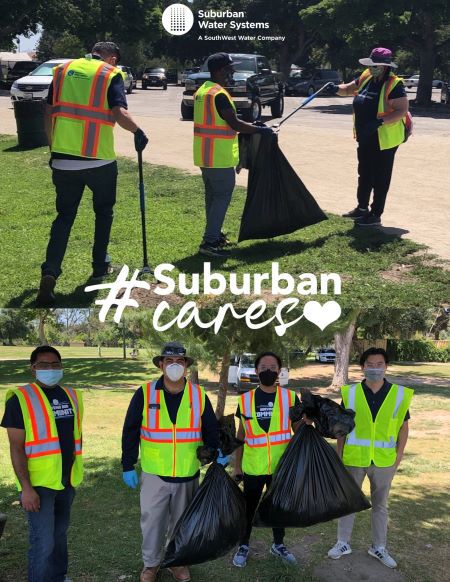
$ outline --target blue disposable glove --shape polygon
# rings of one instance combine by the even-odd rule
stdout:
[[[218,449],[219,456],[217,457],[216,462],[224,467],[226,467],[229,463],[229,455],[223,455],[221,449]]]
[[[125,484],[129,487],[133,489],[136,489],[138,485],[138,476],[136,470],[132,470],[130,471],[124,471],[123,474],[123,480]]]
[[[331,83],[328,88],[328,92],[332,95],[336,95],[338,93],[339,89],[339,85],[337,85],[333,83]]]

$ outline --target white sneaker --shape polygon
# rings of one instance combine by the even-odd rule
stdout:
[[[246,545],[240,545],[237,552],[235,554],[233,558],[233,565],[234,565],[241,568],[246,566],[249,552],[249,547]]]
[[[328,552],[328,557],[332,558],[333,559],[338,559],[345,555],[352,553],[352,551],[350,545],[346,542],[345,542],[338,540],[338,541]]]
[[[296,565],[297,561],[294,555],[288,551],[284,544],[272,544],[270,551],[272,555],[276,556],[288,564],[292,565]]]
[[[373,547],[373,546],[368,549],[368,554],[376,558],[386,566],[393,569],[397,567],[397,563],[389,554],[385,547]]]

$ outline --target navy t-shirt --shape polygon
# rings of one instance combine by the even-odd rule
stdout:
[[[274,402],[275,402],[276,392],[270,393],[263,391],[259,386],[255,391],[255,408],[257,421],[263,431],[268,433],[270,426],[270,422],[272,417]],[[236,417],[242,418],[239,404],[236,413]],[[299,400],[296,395],[293,405],[299,405]]]
[[[59,386],[55,386],[50,388],[41,388],[50,403],[55,418],[56,426],[60,443],[62,458],[62,482],[64,486],[69,485],[71,469],[74,459],[74,412],[70,401],[65,391]],[[3,418],[1,423],[1,427],[8,428],[24,429],[24,421],[21,407],[17,396],[15,395],[7,401]]]
[[[223,93],[219,93],[219,94],[215,96],[215,105],[218,113],[221,118],[224,119],[223,115],[223,111],[227,110],[232,109],[232,105],[228,97]]]
[[[368,122],[377,118],[378,106],[381,90],[383,86],[383,82],[377,81],[372,77],[364,86],[361,92],[354,96],[353,107],[355,118],[355,127],[357,136],[360,128]],[[405,97],[406,93],[403,83],[400,81],[391,91],[388,96],[389,100]],[[358,87],[360,77],[354,80]]]

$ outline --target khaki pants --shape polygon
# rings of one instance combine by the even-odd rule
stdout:
[[[140,502],[141,508],[142,552],[144,567],[155,567],[161,563],[163,546],[166,536],[170,538],[178,521],[184,510],[190,502],[198,486],[198,478],[184,483],[172,483],[163,481],[158,476],[142,472],[141,477],[141,483]]]
[[[388,467],[378,467],[372,465],[368,467],[358,467],[346,466],[346,468],[353,477],[360,488],[367,474],[370,484],[370,495],[372,507],[371,512],[372,542],[374,547],[385,547],[387,538],[388,514],[387,506],[389,493],[393,477],[396,471],[395,465]],[[355,517],[355,513],[338,519],[338,540],[346,542],[350,542]]]

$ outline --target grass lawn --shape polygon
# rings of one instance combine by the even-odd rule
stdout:
[[[298,570],[288,569],[268,555],[271,536],[269,530],[255,528],[252,539],[252,555],[248,567],[242,570],[232,567],[230,556],[192,568],[193,580],[207,582],[213,577],[218,580],[253,582],[278,582],[342,580],[335,575],[336,568],[344,568],[347,580],[405,580],[417,582],[435,582],[446,579],[450,564],[447,547],[449,532],[448,514],[449,499],[444,487],[450,477],[450,451],[442,444],[450,435],[450,389],[432,381],[420,382],[420,375],[430,377],[428,366],[441,372],[440,378],[450,377],[449,365],[433,365],[393,364],[392,372],[410,376],[410,385],[417,391],[411,407],[411,431],[406,456],[394,481],[390,501],[389,545],[399,564],[400,578],[364,554],[370,542],[370,512],[357,515],[353,539],[354,554],[336,563],[326,558],[326,552],[335,540],[336,527],[334,523],[327,523],[308,528],[287,530],[286,542],[301,561],[301,579]],[[70,550],[70,576],[77,582],[111,582],[121,580],[136,580],[141,567],[138,493],[126,488],[121,481],[120,448],[121,428],[131,393],[125,386],[136,385],[145,378],[154,377],[154,373],[144,360],[128,362],[112,357],[99,360],[93,357],[80,359],[72,356],[65,359],[68,382],[73,376],[73,385],[83,387],[85,404],[84,448],[86,467],[86,479],[78,491],[74,504],[69,538]],[[5,431],[0,429],[0,512],[8,514],[8,522],[0,546],[1,581],[16,582],[25,579],[26,566],[27,528],[24,514],[16,502],[17,498],[10,465]],[[0,362],[0,402],[4,399],[6,388],[24,381],[24,359],[4,360]],[[293,370],[294,383],[325,386],[330,379],[331,366],[313,364],[306,368]],[[205,383],[214,406],[216,398],[216,385],[214,375],[201,373],[201,378],[211,378]],[[230,394],[227,400],[227,412],[235,411],[236,395]],[[364,577],[358,577],[354,559],[365,565]],[[161,582],[167,582],[171,579],[166,572],[160,576]],[[109,390],[88,390],[87,385],[91,388],[109,386]],[[352,375],[357,373],[357,367],[351,367]],[[5,358],[2,347],[0,357]],[[97,375],[92,375],[97,365]]]
[[[248,241],[241,244],[227,261],[213,261],[213,269],[225,273],[256,273],[271,272],[271,262],[279,261],[281,270],[292,274],[309,273],[344,273],[341,306],[383,304],[401,308],[440,302],[448,297],[450,274],[423,253],[423,247],[411,241],[382,231],[356,228],[351,220],[330,215],[329,220],[289,235],[266,241]],[[7,307],[33,306],[51,224],[55,216],[54,203],[55,196],[48,164],[48,147],[24,151],[18,149],[14,138],[3,135],[0,139],[2,187],[0,197],[2,228],[2,272],[0,278],[0,305]],[[175,169],[145,165],[150,263],[154,266],[164,262],[175,264],[178,273],[202,272],[204,257],[196,254],[204,226],[204,200],[202,179]],[[118,197],[109,251],[115,264],[138,268],[142,267],[140,215],[139,211],[136,162],[121,158],[118,188]],[[85,306],[93,303],[95,296],[83,292],[91,271],[91,252],[94,216],[90,197],[87,193],[82,201],[63,265],[64,272],[58,283],[58,306]],[[233,240],[237,239],[246,190],[237,188],[227,216],[225,229]]]

